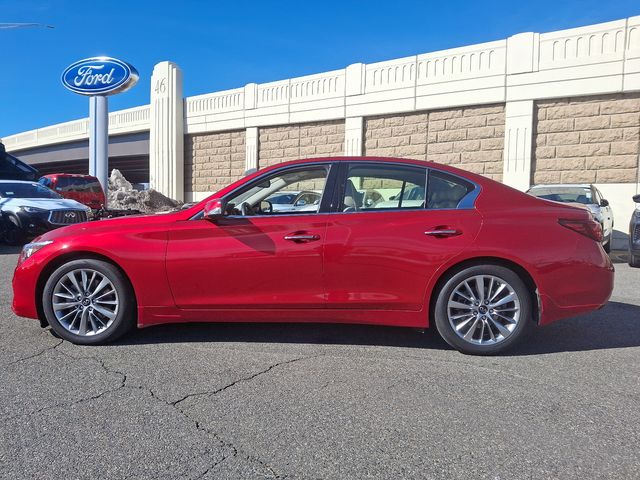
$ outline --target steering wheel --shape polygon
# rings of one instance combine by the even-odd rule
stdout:
[[[240,211],[242,216],[250,216],[255,215],[255,211],[254,213],[252,206],[247,202],[242,202],[240,206]]]

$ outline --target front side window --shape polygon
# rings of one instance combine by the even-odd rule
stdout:
[[[304,214],[315,213],[319,211],[322,198],[325,188],[329,170],[329,166],[311,166],[289,169],[259,180],[246,189],[228,199],[227,203],[232,215],[267,215],[290,214]]]
[[[368,211],[377,211],[387,209],[417,209],[424,208],[426,179],[426,169],[422,168],[399,165],[353,165],[349,167],[343,195],[341,209],[345,212]]]

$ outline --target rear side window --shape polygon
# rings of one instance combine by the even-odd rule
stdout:
[[[342,211],[346,212],[367,211],[375,211],[387,209],[419,209],[424,208],[426,179],[426,169],[401,165],[350,165],[342,199]]]
[[[475,189],[475,185],[459,177],[435,170],[431,170],[428,177],[427,200],[427,208],[432,209],[453,209],[458,208],[461,201],[466,195]]]

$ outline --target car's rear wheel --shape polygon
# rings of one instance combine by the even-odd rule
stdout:
[[[42,296],[43,310],[49,324],[60,337],[73,343],[87,345],[107,343],[115,340],[127,332],[134,324],[135,300],[130,284],[120,270],[110,263],[94,259],[83,259],[71,261],[61,266],[50,276],[45,285]]]
[[[525,283],[513,270],[497,265],[474,265],[453,274],[447,279],[439,290],[434,311],[437,330],[447,343],[463,353],[483,355],[496,354],[509,348],[521,339],[533,324],[532,311],[532,295]]]
[[[640,255],[638,255],[630,254],[629,259],[629,266],[634,267],[640,267]]]

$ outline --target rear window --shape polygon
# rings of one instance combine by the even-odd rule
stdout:
[[[79,177],[58,177],[55,189],[60,192],[100,193],[102,191],[98,180]]]
[[[528,193],[536,197],[559,202],[568,203],[572,203],[589,204],[596,203],[593,198],[591,188],[587,187],[551,187],[547,188],[533,188]]]

